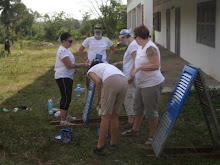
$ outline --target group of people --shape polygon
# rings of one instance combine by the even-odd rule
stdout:
[[[87,74],[87,85],[90,78],[95,82],[97,91],[98,101],[97,105],[101,118],[99,140],[93,152],[99,155],[104,154],[104,144],[105,138],[110,126],[111,139],[109,145],[112,150],[117,148],[116,143],[119,130],[119,112],[123,104],[124,105],[128,118],[127,125],[129,129],[122,133],[123,136],[138,135],[140,126],[145,115],[147,117],[149,125],[149,136],[144,144],[151,144],[158,124],[158,113],[157,108],[159,97],[163,87],[164,82],[164,78],[160,70],[160,52],[158,48],[150,39],[149,31],[146,26],[142,25],[135,28],[133,36],[130,30],[126,29],[122,29],[119,34],[120,41],[128,47],[124,55],[123,61],[117,62],[113,64],[108,64],[116,50],[113,44],[109,38],[102,36],[103,32],[103,28],[101,24],[94,25],[94,36],[86,38],[79,49],[79,55],[83,58],[83,63],[75,63],[74,55],[67,49],[71,47],[73,40],[72,34],[64,33],[61,36],[61,43],[62,43],[57,52],[55,68],[55,78],[61,93],[60,107],[61,125],[67,125],[71,124],[71,117],[68,113],[68,109],[71,101],[73,80],[75,69],[80,67],[89,68]],[[110,53],[107,57],[106,52],[106,48],[110,48]],[[123,71],[117,68],[118,65],[123,65]],[[87,56],[85,53],[84,49],[87,49]]]

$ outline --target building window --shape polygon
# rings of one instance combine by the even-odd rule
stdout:
[[[153,20],[154,30],[159,31],[161,31],[161,12],[157,12],[153,14]]]
[[[215,47],[215,31],[216,13],[216,2],[217,1],[213,0],[211,1],[200,3],[197,4],[197,43],[200,43],[211,47]]]

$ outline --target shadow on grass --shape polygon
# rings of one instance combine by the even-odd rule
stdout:
[[[82,164],[148,164],[209,164],[216,161],[199,158],[191,158],[187,159],[181,158],[164,158],[156,159],[145,157],[150,152],[138,146],[142,145],[146,141],[148,128],[145,121],[141,127],[141,134],[137,137],[123,137],[119,133],[118,144],[118,150],[103,158],[98,157],[91,152],[97,143],[96,128],[75,128],[73,131],[73,143],[64,145],[54,139],[54,136],[58,134],[60,130],[55,130],[55,128],[49,124],[49,120],[54,120],[54,116],[48,116],[47,105],[48,98],[52,98],[54,102],[54,107],[58,107],[60,96],[58,88],[54,78],[54,72],[52,68],[36,80],[31,84],[20,90],[14,95],[3,102],[1,106],[11,109],[20,105],[25,105],[32,109],[32,111],[21,110],[16,113],[0,113],[0,119],[2,123],[0,126],[0,164],[16,164],[17,161],[21,164],[36,164],[37,160],[31,158],[35,157],[39,158],[42,162],[49,162],[55,164]],[[205,127],[204,122],[201,123],[202,118],[201,114],[194,111],[188,111],[195,108],[191,101],[196,97],[192,95],[188,100],[181,116],[177,123],[169,140],[169,144],[192,144],[192,140],[196,141],[197,144],[204,144],[204,136],[208,137],[207,129]],[[70,108],[70,113],[80,118],[82,108],[83,108],[85,99],[84,94],[80,97],[78,99],[73,91],[73,96]],[[80,69],[80,73],[75,75],[73,88],[75,88],[76,84],[80,83],[84,86],[86,69]],[[161,96],[159,108],[162,109],[167,105],[170,95],[171,94]],[[113,57],[112,62],[115,62],[123,56],[123,50],[118,55],[118,57]],[[195,135],[195,131],[191,133],[189,132],[197,125],[199,125]],[[97,112],[93,109],[91,115],[97,116]],[[110,139],[106,139],[106,147],[108,150],[108,143]],[[94,105],[97,101],[95,95],[94,102]]]
[[[12,110],[16,107],[21,107],[19,106],[24,105],[28,107],[28,108],[32,108],[33,111],[41,111],[39,112],[47,111],[47,105],[48,99],[52,99],[54,103],[54,107],[59,107],[60,95],[58,87],[54,78],[54,67],[51,67],[45,74],[38,78],[31,84],[22,89],[21,89],[11,97],[10,97],[3,102],[0,106],[1,109],[6,108],[10,110]],[[75,93],[73,90],[72,96],[72,101],[70,107],[70,109],[77,110],[74,112],[78,112],[74,115],[81,115],[81,111],[83,107],[85,101],[84,92],[80,98],[75,97]],[[81,68],[79,68],[79,72],[74,75],[73,89],[74,89],[79,82],[83,88],[85,85],[85,81],[86,73],[87,69]],[[124,50],[126,48],[120,48],[110,62],[113,63],[117,61],[121,61],[123,58]],[[75,57],[77,58],[77,62],[81,62],[81,58],[79,57],[77,52],[74,52]],[[96,97],[94,97],[94,102],[96,102]],[[109,54],[109,50],[108,49],[107,54]]]
[[[1,106],[10,109],[12,109],[21,105],[25,105],[28,107],[32,108],[39,107],[44,105],[46,108],[48,98],[54,98],[54,96],[59,95],[56,83],[53,77],[54,72],[53,70],[55,69],[51,68],[50,70],[43,75],[37,79],[31,84],[20,90],[15,94],[11,97],[7,99],[3,102]]]

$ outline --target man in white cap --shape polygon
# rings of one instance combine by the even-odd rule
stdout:
[[[119,38],[122,44],[126,44],[124,45],[128,46],[127,49],[124,54],[123,61],[117,62],[113,64],[116,65],[123,65],[123,72],[128,79],[131,73],[134,69],[134,63],[136,55],[136,52],[138,48],[139,47],[137,43],[133,38],[132,34],[131,34],[130,30],[126,29],[122,29],[119,34]],[[133,126],[134,116],[133,104],[134,100],[135,90],[136,89],[134,81],[133,82],[129,84],[127,92],[124,103],[124,105],[128,118],[128,122],[124,127],[130,128]]]
[[[78,51],[79,54],[82,58],[85,63],[87,63],[91,64],[93,60],[98,59],[99,59],[99,62],[109,63],[116,50],[113,43],[112,42],[108,37],[104,37],[102,36],[103,32],[103,28],[101,24],[96,24],[94,27],[94,36],[86,38],[82,43],[82,44]],[[86,76],[86,95],[89,85],[89,80]],[[108,57],[107,58],[106,52],[107,48],[110,48],[110,53]],[[84,55],[84,51],[87,47],[87,55],[88,56]]]
[[[93,60],[94,60],[98,57],[99,58],[101,62],[108,63],[111,59],[113,55],[114,55],[116,50],[112,42],[108,37],[104,37],[102,36],[103,32],[103,28],[101,24],[96,24],[94,27],[94,36],[86,38],[83,42],[81,46],[78,51],[80,56],[83,58],[84,62],[88,62],[91,64]],[[111,50],[109,55],[107,58],[106,51],[107,48],[111,48],[109,49]],[[84,54],[85,47],[86,48],[88,49],[87,56],[87,58]]]

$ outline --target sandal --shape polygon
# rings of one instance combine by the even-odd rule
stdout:
[[[129,130],[128,130],[122,133],[123,136],[135,136],[139,135],[139,131],[136,131],[132,129],[131,129]]]
[[[151,138],[150,136],[145,143],[147,145],[151,145],[153,140],[152,136]]]

